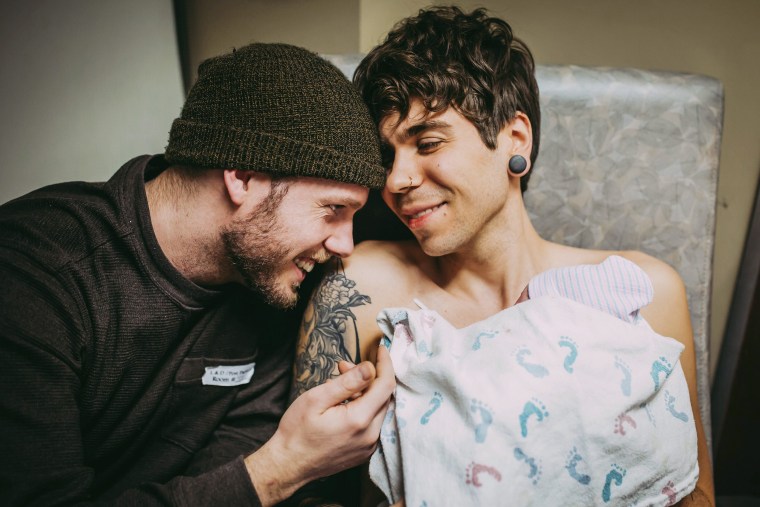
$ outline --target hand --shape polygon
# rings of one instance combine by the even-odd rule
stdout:
[[[340,367],[342,374],[331,381],[311,389],[298,397],[285,413],[274,436],[255,453],[245,458],[246,465],[262,504],[269,505],[285,499],[306,483],[357,465],[367,460],[375,449],[389,399],[395,387],[395,378],[387,348],[379,347],[376,367],[366,361],[350,368],[346,365]]]

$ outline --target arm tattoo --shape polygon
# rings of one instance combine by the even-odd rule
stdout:
[[[360,293],[355,287],[355,282],[349,279],[342,273],[335,272],[326,276],[315,291],[304,314],[301,331],[302,339],[295,361],[295,378],[291,396],[292,400],[307,390],[323,383],[338,373],[338,361],[347,360],[356,363],[360,362],[360,352],[358,330],[356,324],[356,317],[350,308],[371,303],[370,297]],[[353,334],[354,356],[349,352],[346,342],[352,339]]]

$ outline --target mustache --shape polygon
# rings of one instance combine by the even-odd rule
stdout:
[[[310,257],[320,264],[327,262],[332,256],[332,255],[327,252],[327,251],[322,249],[318,251],[313,254],[309,255]]]

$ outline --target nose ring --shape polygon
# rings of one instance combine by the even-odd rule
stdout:
[[[409,187],[413,186],[413,180],[411,176],[408,176],[409,180],[409,185],[408,185]]]

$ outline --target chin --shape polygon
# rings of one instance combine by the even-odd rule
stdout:
[[[264,299],[270,306],[285,310],[293,309],[296,305],[298,301],[298,293],[294,290],[288,290],[283,288],[283,289],[275,291],[269,291],[265,293],[261,293]]]
[[[415,236],[423,252],[430,257],[438,257],[457,253],[467,248],[473,239],[470,228],[461,228],[460,224],[451,225],[455,229],[435,234],[429,234],[425,236]]]
[[[438,257],[452,253],[454,250],[451,246],[450,242],[441,241],[437,241],[431,238],[423,239],[418,238],[418,242],[422,250],[427,256],[434,257]]]
[[[248,280],[247,287],[257,294],[269,305],[276,308],[285,310],[294,308],[298,301],[298,291],[299,285],[296,283],[291,283],[269,278],[271,279]]]
[[[271,305],[281,309],[291,309],[295,307],[298,301],[298,292],[299,284],[296,283],[290,284],[284,282],[273,288],[270,293],[272,302],[270,303]]]

